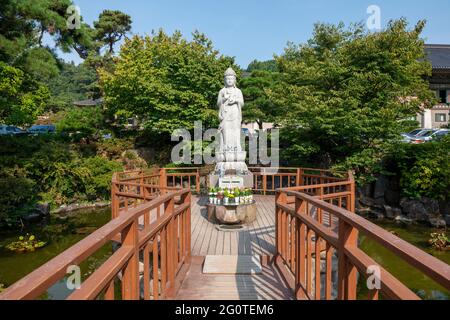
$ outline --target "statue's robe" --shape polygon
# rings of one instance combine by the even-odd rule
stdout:
[[[219,92],[217,104],[219,108],[219,118],[221,122],[219,129],[221,133],[220,150],[226,152],[238,152],[242,151],[241,144],[241,131],[242,115],[241,111],[244,104],[244,98],[241,90],[235,87],[231,87],[229,88],[224,88]],[[234,100],[233,104],[228,103],[230,98]]]

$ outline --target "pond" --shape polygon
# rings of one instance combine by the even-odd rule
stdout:
[[[9,243],[17,240],[19,234],[0,233],[0,284],[8,286],[26,275],[105,224],[110,220],[110,208],[100,210],[79,212],[75,215],[63,219],[53,218],[46,226],[36,226],[22,233],[30,233],[47,242],[46,246],[34,252],[19,254],[10,252],[3,247]],[[436,283],[375,242],[361,235],[360,240],[360,247],[386,269],[420,296],[425,299],[450,299],[450,294],[447,290]],[[450,251],[439,251],[431,249],[427,242],[432,229],[423,225],[401,225],[386,220],[374,222],[384,228],[397,234],[405,240],[421,248],[450,265]],[[80,266],[82,273],[83,280],[108,258],[112,252],[111,244],[107,244],[84,262]],[[65,278],[50,288],[46,294],[40,298],[45,299],[63,299],[71,293],[67,288]],[[368,295],[360,281],[359,296],[364,299]]]
[[[360,248],[364,251],[383,267],[423,299],[429,299],[450,300],[450,292],[428,277],[418,270],[412,267],[403,260],[376,242],[362,235],[360,237]],[[431,233],[437,230],[422,224],[399,224],[390,220],[378,220],[373,222],[381,227],[397,235],[404,240],[418,247],[448,264],[450,264],[450,251],[441,251],[431,248],[428,242]],[[361,298],[367,297],[366,293],[360,284],[360,293]]]
[[[34,270],[57,255],[87,236],[95,230],[107,223],[110,219],[111,215],[109,208],[102,209],[81,211],[68,217],[62,218],[58,218],[52,217],[46,225],[37,225],[20,233],[0,233],[0,284],[4,284],[7,287]],[[14,253],[6,249],[5,246],[13,241],[17,241],[19,235],[25,235],[26,233],[33,234],[40,240],[47,242],[46,246],[33,252],[25,253]],[[82,279],[86,278],[89,274],[105,261],[112,253],[111,245],[109,244],[104,246],[80,265]],[[63,299],[71,293],[66,285],[66,279],[62,279],[48,290],[49,291],[40,298],[44,299]]]

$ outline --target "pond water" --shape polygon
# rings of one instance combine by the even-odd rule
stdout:
[[[35,226],[22,232],[10,233],[0,233],[0,283],[7,287],[54,257],[87,236],[95,230],[107,223],[110,219],[111,215],[109,208],[94,210],[82,211],[65,218],[53,218],[45,225]],[[33,252],[25,253],[13,253],[4,247],[12,241],[17,241],[19,235],[25,235],[26,233],[33,234],[40,240],[47,242],[46,246]],[[82,279],[86,277],[110,256],[112,252],[110,244],[104,246],[80,265]],[[47,294],[43,295],[41,299],[63,299],[71,293],[66,285],[66,279],[62,279],[48,290]]]
[[[423,299],[429,299],[450,300],[450,292],[428,277],[418,270],[412,267],[403,260],[376,242],[362,235],[360,237],[360,248],[364,251],[383,267]],[[430,233],[437,231],[427,226],[420,224],[399,224],[393,221],[387,220],[372,221],[381,227],[394,233],[404,240],[418,247],[448,264],[450,264],[450,251],[441,251],[432,249],[428,243],[430,237]],[[360,282],[359,291],[361,298],[368,297],[362,286]]]
[[[26,275],[105,224],[110,220],[110,208],[100,210],[79,212],[75,215],[63,219],[53,218],[46,226],[36,226],[23,232],[33,234],[39,239],[47,242],[46,246],[34,252],[18,254],[10,252],[4,248],[9,243],[18,239],[19,233],[0,233],[0,283],[7,287]],[[436,283],[375,242],[361,235],[360,240],[360,247],[386,269],[424,299],[450,299],[450,294],[447,290]],[[420,225],[401,225],[387,221],[373,221],[378,225],[397,234],[405,240],[421,248],[450,265],[450,251],[439,251],[431,249],[427,242],[430,234],[433,230],[426,226]],[[83,278],[85,278],[111,255],[112,251],[111,245],[107,244],[84,262],[80,266]],[[40,298],[45,299],[63,299],[71,293],[65,284],[67,280],[63,279],[50,288],[46,294]],[[360,280],[359,296],[364,299],[367,295]]]

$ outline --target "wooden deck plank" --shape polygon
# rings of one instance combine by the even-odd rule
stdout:
[[[249,299],[254,300],[288,300],[293,299],[293,294],[284,281],[278,270],[272,262],[262,266],[262,274],[254,275],[226,275],[206,274],[202,273],[202,266],[204,261],[204,257],[193,257],[190,269],[187,273],[185,278],[175,298],[181,300],[193,299],[196,300],[245,300]]]
[[[223,254],[227,255],[232,254],[246,254],[273,255],[275,248],[274,212],[275,208],[274,203],[276,199],[272,196],[264,196],[256,195],[255,198],[257,206],[257,219],[252,223],[247,225],[246,231],[234,232],[226,232],[217,230],[215,224],[207,221],[206,208],[207,199],[194,196],[192,198],[191,218],[192,232],[192,254],[198,256]]]

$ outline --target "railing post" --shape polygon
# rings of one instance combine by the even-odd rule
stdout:
[[[355,191],[356,193],[355,186],[355,182],[353,174],[350,170],[348,174],[349,175],[349,179],[350,183],[348,187],[347,188],[348,191],[350,191],[350,198],[349,203],[348,210],[354,213],[355,211],[355,206],[356,198]]]
[[[283,240],[282,238],[282,234],[281,230],[282,226],[282,220],[281,222],[283,211],[281,208],[276,207],[275,227],[276,233],[276,255],[281,255],[281,244]],[[276,204],[280,203],[281,204],[286,205],[287,201],[286,195],[285,193],[281,191],[277,191],[276,198]]]
[[[122,298],[125,300],[138,300],[140,292],[139,287],[139,254],[138,231],[138,219],[136,218],[129,226],[122,231],[122,246],[133,246],[133,253],[131,257],[123,270],[122,283]]]
[[[296,186],[301,186],[303,183],[303,177],[302,170],[301,168],[297,168],[296,179]]]
[[[262,173],[263,181],[263,194],[266,195],[267,183],[267,176],[264,168],[261,172]],[[282,187],[280,182],[280,188]]]
[[[304,288],[303,286],[306,282],[306,274],[305,247],[306,227],[301,221],[298,217],[296,217],[295,230],[295,264],[296,262],[295,271],[295,295],[296,299],[305,299]],[[305,201],[303,201],[296,196],[295,203],[295,211],[297,216],[303,214],[305,207]]]
[[[174,252],[176,249],[176,245],[175,238],[176,240],[174,229],[174,221],[173,217],[174,207],[174,199],[172,196],[168,201],[164,203],[164,215],[170,215],[171,217],[167,225],[167,242],[166,240],[167,248],[167,278],[169,283],[169,287],[173,289],[175,282],[175,272],[176,268],[174,259],[175,255]],[[167,293],[170,294],[170,292]]]
[[[119,191],[117,185],[115,181],[113,180],[111,188],[111,211],[112,219],[113,219],[119,216],[119,199],[117,195],[118,191]]]
[[[199,193],[200,193],[200,177],[199,168],[197,168],[196,171],[196,192]]]
[[[187,210],[185,214],[183,214],[185,221],[186,230],[185,231],[185,243],[186,249],[185,247],[186,252],[183,252],[183,255],[185,255],[188,263],[190,262],[191,252],[191,192],[188,192],[182,196],[183,204],[187,204],[189,205]]]
[[[161,193],[165,193],[166,190],[165,189],[167,186],[167,181],[166,170],[165,168],[161,168],[159,172],[159,183],[160,191]]]
[[[343,219],[339,219],[338,242],[338,299],[343,300],[356,300],[357,278],[357,270],[347,257],[345,253],[345,248],[357,247],[358,233],[357,229],[347,223]]]

